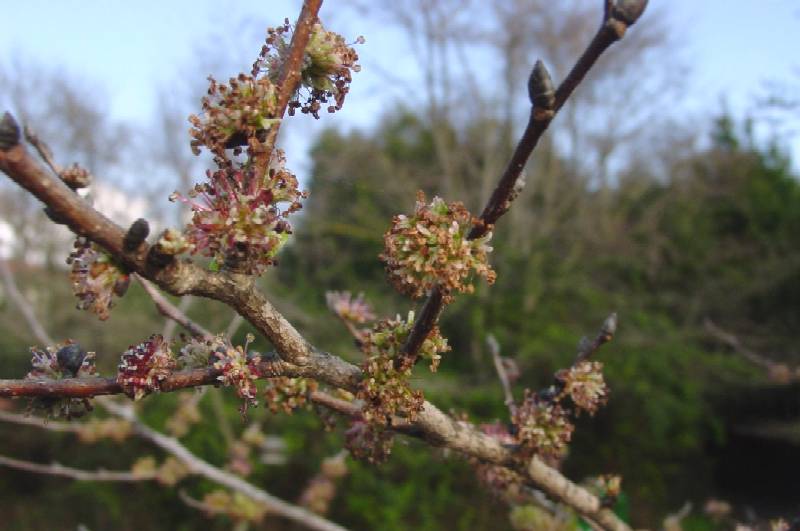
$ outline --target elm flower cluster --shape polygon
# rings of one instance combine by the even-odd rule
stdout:
[[[280,411],[290,414],[296,409],[309,403],[308,395],[317,389],[318,385],[314,379],[302,378],[276,377],[268,379],[264,394],[265,403],[272,413],[277,413]]]
[[[472,293],[475,289],[471,282],[473,274],[484,277],[490,285],[495,281],[496,274],[488,263],[488,254],[492,249],[488,244],[491,238],[491,231],[479,238],[471,240],[467,237],[472,227],[479,223],[460,202],[448,203],[436,196],[430,203],[426,203],[424,192],[419,191],[414,214],[410,216],[398,215],[394,217],[391,228],[384,234],[384,251],[380,257],[385,263],[389,279],[398,291],[414,298],[422,297],[438,284],[443,291],[445,303],[452,301],[452,292]]]
[[[500,497],[511,487],[519,483],[519,475],[507,468],[473,459],[472,462],[478,479],[494,494]],[[479,426],[480,431],[504,445],[510,445],[515,444],[515,439],[509,432],[505,425],[498,423],[491,424],[483,424]]]
[[[377,464],[385,462],[389,458],[394,441],[394,435],[392,431],[384,426],[375,424],[359,419],[353,421],[350,427],[345,432],[345,447],[355,459],[367,462],[371,464]]]
[[[209,86],[207,94],[202,100],[203,117],[192,115],[188,118],[192,126],[190,133],[193,154],[198,155],[202,146],[206,147],[219,158],[226,159],[225,151],[231,138],[235,135],[245,138],[249,149],[257,153],[265,149],[259,138],[258,132],[268,128],[277,121],[277,91],[271,80],[266,77],[258,78],[241,73],[238,77],[230,79],[228,84],[217,82],[213,77],[209,77]]]
[[[347,291],[328,291],[326,294],[326,300],[328,308],[342,320],[356,324],[363,324],[376,318],[370,306],[364,299],[364,293],[359,293],[358,297],[353,297],[351,293]]]
[[[126,394],[134,400],[139,400],[149,393],[160,391],[161,384],[175,369],[177,364],[168,344],[161,335],[152,335],[149,339],[137,345],[132,346],[122,354],[118,367],[117,382],[123,389]]]
[[[189,204],[193,212],[192,219],[183,236],[193,252],[214,258],[216,262],[225,264],[244,273],[257,274],[275,262],[275,256],[293,231],[287,217],[302,207],[300,200],[307,196],[306,192],[300,191],[296,176],[285,168],[285,157],[280,149],[273,152],[267,173],[260,178],[252,166],[238,169],[229,164],[214,172],[208,172],[208,182],[197,185],[189,194],[188,199],[175,192],[170,199],[179,199]]]
[[[607,402],[609,390],[604,380],[601,362],[591,361],[583,361],[557,373],[556,377],[562,385],[561,396],[568,395],[577,408],[587,411],[590,415],[594,415],[599,407]]]
[[[74,293],[78,300],[77,309],[89,310],[97,315],[100,320],[108,319],[110,310],[113,306],[115,297],[121,297],[126,293],[130,280],[128,273],[122,270],[108,254],[103,251],[96,245],[83,238],[79,238],[75,240],[74,249],[67,259],[67,263],[72,265],[70,276]]]
[[[416,413],[421,410],[424,399],[421,391],[411,389],[408,382],[414,365],[404,357],[403,346],[413,326],[414,320],[414,313],[410,311],[407,319],[382,320],[375,325],[371,331],[364,335],[362,349],[367,357],[361,366],[364,376],[359,385],[357,397],[363,401],[362,416],[366,421],[384,425],[388,424],[395,413],[399,412],[413,419]],[[430,370],[435,371],[441,358],[441,353],[450,350],[446,340],[442,338],[436,326],[427,337],[419,351],[419,356],[430,361]]]
[[[512,421],[516,428],[515,436],[521,453],[524,457],[539,455],[545,458],[556,460],[563,455],[571,438],[574,427],[568,417],[568,411],[556,402],[541,399],[536,393],[527,390],[522,404],[513,413]]]
[[[52,346],[48,346],[43,350],[31,348],[32,357],[31,362],[32,367],[25,379],[55,379],[88,377],[97,375],[94,352],[86,352],[76,343],[70,340]],[[55,418],[63,417],[69,419],[80,417],[93,409],[88,399],[38,397],[31,400],[28,407],[29,411],[40,410],[48,417]]]
[[[360,71],[357,54],[341,35],[326,30],[320,23],[315,23],[311,29],[310,39],[306,48],[300,75],[301,85],[289,105],[289,112],[292,116],[296,109],[318,118],[320,108],[332,98],[334,103],[326,108],[329,114],[341,109],[352,80],[352,72]],[[293,28],[286,19],[283,26],[268,29],[266,41],[257,60],[253,66],[252,75],[257,76],[264,71],[273,83],[278,84],[282,66],[288,56]],[[359,37],[354,44],[363,44],[363,37]],[[301,96],[303,89],[307,94]]]
[[[241,411],[244,415],[249,405],[257,406],[257,390],[256,381],[260,375],[258,368],[261,359],[259,355],[248,353],[248,345],[254,339],[252,335],[248,335],[247,343],[243,346],[234,346],[226,341],[224,348],[217,348],[213,353],[213,367],[221,372],[217,378],[223,385],[234,387],[238,396],[244,400]]]

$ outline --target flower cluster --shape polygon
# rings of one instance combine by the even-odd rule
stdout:
[[[96,375],[95,358],[95,352],[86,352],[76,343],[70,340],[52,346],[48,346],[43,350],[31,348],[32,357],[31,362],[32,367],[25,379],[55,379],[88,377]],[[70,419],[80,417],[93,409],[88,399],[64,398],[38,397],[31,400],[29,404],[29,411],[42,410],[46,416],[54,418],[63,417]]]
[[[345,432],[345,446],[354,458],[374,464],[382,463],[386,461],[391,452],[394,441],[394,436],[393,432],[384,426],[377,425],[361,420],[355,420]]]
[[[160,391],[161,382],[168,377],[177,366],[176,361],[168,345],[161,335],[153,335],[147,340],[137,345],[132,346],[122,354],[118,368],[117,381],[127,395],[135,400],[139,400],[147,394],[153,392]]]
[[[330,506],[336,495],[337,487],[336,482],[348,473],[346,461],[346,452],[342,452],[334,456],[325,459],[321,464],[319,473],[315,475],[304,490],[300,497],[299,501],[300,505],[308,508],[315,513],[325,515],[328,511]]]
[[[205,511],[210,515],[225,515],[229,517],[237,523],[247,522],[256,523],[261,522],[267,513],[267,510],[263,503],[258,502],[237,491],[232,494],[222,490],[214,490],[203,497],[202,503]]]
[[[260,363],[260,356],[248,352],[248,344],[253,341],[253,336],[249,334],[247,343],[243,346],[234,346],[226,341],[223,349],[217,348],[213,355],[213,367],[222,373],[216,378],[226,386],[231,386],[235,388],[238,396],[244,400],[241,410],[244,414],[249,405],[257,406],[257,390],[256,381],[259,376],[258,364]]]
[[[291,116],[298,107],[303,113],[309,113],[318,119],[320,107],[333,97],[334,104],[327,107],[327,111],[331,113],[341,109],[352,80],[352,72],[360,71],[357,54],[341,35],[326,30],[320,23],[316,23],[311,29],[310,39],[306,48],[301,71],[301,87],[294,95],[288,107]],[[289,55],[292,29],[287,18],[283,26],[268,29],[266,41],[257,60],[253,66],[252,75],[256,76],[265,71],[273,83],[278,84],[282,66]],[[355,42],[363,45],[364,37],[359,37]],[[301,94],[303,88],[306,93],[303,99]]]
[[[398,215],[394,217],[391,228],[384,234],[384,251],[380,257],[385,263],[389,279],[397,290],[414,298],[422,297],[438,284],[444,293],[445,302],[450,302],[454,291],[470,293],[475,289],[470,280],[473,274],[484,277],[491,285],[497,276],[488,263],[488,254],[492,249],[488,244],[491,238],[491,232],[477,239],[468,240],[468,233],[479,221],[473,218],[460,202],[446,203],[437,196],[428,204],[422,191],[418,193],[414,216]]]
[[[410,389],[408,382],[413,366],[403,353],[403,346],[414,324],[414,314],[410,311],[406,321],[399,318],[379,321],[364,337],[362,349],[367,357],[361,366],[364,374],[356,397],[364,401],[362,415],[366,421],[387,425],[395,413],[399,412],[411,418],[422,408],[423,398],[421,391]],[[419,356],[430,361],[430,370],[435,371],[441,359],[441,353],[450,350],[447,342],[439,333],[438,327],[434,327],[419,350]]]
[[[515,436],[523,456],[539,455],[549,459],[556,460],[562,456],[571,437],[574,427],[568,417],[568,411],[557,402],[542,399],[536,394],[528,390],[522,403],[513,414],[512,421],[516,428]]]
[[[307,404],[309,394],[317,389],[318,384],[315,380],[304,378],[277,377],[268,379],[264,394],[265,403],[272,413],[277,413],[281,410],[287,414],[291,414],[293,410],[303,406]]]
[[[74,293],[79,300],[77,307],[83,310],[87,309],[98,315],[99,319],[104,320],[108,319],[110,310],[114,302],[114,297],[122,297],[127,290],[130,280],[128,273],[123,271],[108,254],[84,238],[78,238],[74,244],[75,248],[69,256],[66,262],[72,266],[70,276]]]
[[[118,443],[122,442],[130,436],[133,432],[133,427],[129,421],[115,418],[106,418],[101,420],[94,419],[81,423],[77,428],[76,434],[80,441],[86,443],[93,443],[102,440],[110,439]]]
[[[171,456],[166,458],[162,464],[158,465],[156,459],[151,456],[146,456],[137,460],[132,467],[132,473],[136,476],[144,478],[152,477],[161,484],[167,486],[173,486],[187,476],[190,472],[184,464],[176,458]]]
[[[196,424],[202,420],[198,404],[198,399],[201,395],[189,392],[190,393],[180,393],[178,396],[178,405],[171,416],[166,422],[166,428],[173,436],[179,438],[185,436],[189,431],[192,425]]]
[[[237,78],[230,78],[229,83],[218,83],[213,77],[209,77],[208,95],[202,98],[203,117],[192,115],[188,118],[192,126],[190,131],[192,152],[196,154],[200,154],[200,147],[205,146],[218,157],[226,158],[225,152],[232,137],[237,134],[246,139],[248,148],[256,152],[262,151],[264,147],[259,139],[258,132],[264,130],[277,121],[277,97],[276,88],[268,77],[257,78],[240,73]]]
[[[267,172],[261,177],[253,166],[237,169],[231,164],[225,164],[218,171],[208,173],[208,182],[196,185],[187,198],[175,193],[170,199],[179,199],[189,204],[193,212],[191,223],[186,229],[184,236],[192,251],[213,258],[217,262],[250,274],[260,273],[265,267],[275,263],[274,257],[287,240],[292,231],[288,216],[302,207],[300,200],[306,197],[307,193],[299,190],[298,178],[285,168],[285,158],[282,150],[276,150],[272,155]]]
[[[59,176],[66,185],[73,190],[75,190],[88,187],[91,183],[91,179],[92,177],[88,170],[82,167],[79,164],[75,163],[72,165],[61,169]]]
[[[508,489],[519,482],[519,475],[508,468],[484,462],[474,459],[472,463],[478,478],[492,493],[498,496],[504,495]],[[501,444],[506,445],[510,445],[515,443],[515,439],[509,432],[506,426],[499,423],[483,424],[479,426],[480,431],[496,440]]]
[[[363,324],[376,318],[370,306],[364,299],[364,293],[359,293],[358,297],[353,297],[351,293],[347,291],[328,291],[326,294],[326,300],[328,308],[340,318],[345,321],[357,324]]]
[[[562,384],[561,396],[568,395],[577,408],[587,411],[590,415],[594,415],[599,407],[607,402],[609,390],[604,380],[602,369],[602,363],[591,361],[582,361],[567,369],[561,370],[556,374],[556,378]]]

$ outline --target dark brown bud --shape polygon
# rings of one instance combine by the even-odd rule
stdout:
[[[149,225],[146,219],[139,218],[130,227],[124,237],[123,244],[124,249],[129,252],[135,251],[145,240],[149,234]]]
[[[0,151],[7,151],[20,143],[20,127],[12,115],[7,111],[0,122]]]
[[[76,377],[83,363],[86,353],[78,344],[73,343],[65,346],[58,350],[56,355],[59,366],[62,369],[72,377]]]
[[[555,102],[555,88],[549,73],[541,60],[537,60],[529,78],[528,87],[530,101],[534,107],[534,112],[539,114],[543,118],[551,118]]]
[[[610,13],[611,18],[618,20],[624,23],[628,26],[635,24],[644,11],[647,5],[647,0],[614,0],[611,6]]]
[[[130,283],[130,275],[124,274],[117,279],[114,284],[113,289],[114,294],[118,297],[123,297],[127,291],[129,287]]]

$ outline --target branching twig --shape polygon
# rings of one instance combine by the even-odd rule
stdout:
[[[40,474],[64,477],[79,481],[118,482],[132,482],[156,480],[156,473],[136,473],[128,471],[110,471],[101,469],[94,471],[88,471],[64,466],[58,463],[42,464],[11,458],[6,456],[0,455],[0,465],[28,472]]]
[[[163,296],[150,282],[138,275],[134,275],[147,293],[151,297],[159,312],[164,316],[180,325],[188,331],[194,336],[201,337],[210,337],[214,335],[211,332],[192,320],[184,313]]]
[[[529,84],[529,89],[532,105],[529,121],[524,132],[480,217],[480,223],[473,228],[468,237],[474,239],[485,235],[508,209],[520,190],[518,184],[523,170],[531,154],[554,117],[600,56],[615,42],[623,37],[627,28],[635,23],[646,7],[647,0],[622,0],[606,4],[603,21],[594,38],[555,92],[551,93],[549,75],[540,61],[534,67]],[[442,295],[439,288],[435,287],[422,308],[404,347],[405,355],[416,360],[417,352],[437,321],[442,309]]]

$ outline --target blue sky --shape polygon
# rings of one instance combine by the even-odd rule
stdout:
[[[113,117],[145,123],[156,113],[156,93],[175,79],[176,68],[184,67],[196,51],[198,42],[227,27],[235,33],[238,22],[250,17],[277,25],[284,16],[295,17],[301,2],[294,0],[165,1],[141,0],[137,2],[90,0],[27,0],[23,2],[0,0],[4,20],[0,40],[0,63],[16,55],[44,65],[62,65],[72,73],[106,89]],[[673,26],[687,39],[682,54],[690,59],[691,83],[684,103],[689,110],[719,111],[723,99],[737,115],[753,109],[755,96],[762,94],[767,81],[790,81],[800,85],[800,3],[795,0],[651,0],[651,4],[669,9]],[[367,44],[359,50],[365,70],[356,80],[352,97],[359,105],[349,104],[342,113],[324,118],[344,126],[369,124],[383,103],[372,88],[378,84],[377,74],[369,74],[370,62],[382,62],[385,69],[392,65],[398,36],[381,28],[359,27],[351,29],[367,36]],[[323,18],[332,28],[349,30],[354,21],[336,15],[334,0],[329,0],[323,9]],[[241,63],[246,66],[259,46],[261,35],[253,34],[251,48]],[[795,137],[790,145],[796,163],[800,156],[800,142]],[[306,146],[309,135],[293,129],[293,138]],[[210,47],[227,45],[223,41],[201,43]],[[308,127],[309,120],[297,126]]]

